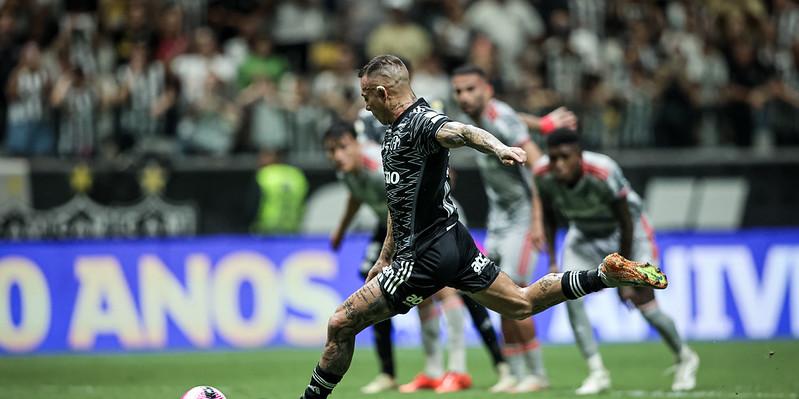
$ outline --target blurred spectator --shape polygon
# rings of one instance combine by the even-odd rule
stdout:
[[[773,26],[776,31],[776,44],[779,50],[784,50],[790,48],[799,36],[799,6],[795,0],[773,0]]]
[[[130,55],[130,62],[122,66],[118,69],[116,78],[119,89],[116,100],[119,107],[119,125],[120,149],[124,151],[134,146],[149,147],[150,143],[157,141],[164,132],[164,124],[166,112],[175,104],[177,94],[175,88],[166,86],[166,71],[163,64],[159,61],[150,59],[149,50],[145,42],[131,44]]]
[[[689,65],[686,72],[688,78],[696,88],[696,94],[701,116],[698,135],[701,142],[708,145],[718,145],[720,140],[719,133],[721,126],[721,107],[722,103],[720,93],[728,85],[729,75],[727,65],[720,51],[707,40],[703,45],[701,54],[697,57],[697,63]]]
[[[484,33],[498,48],[499,64],[505,79],[518,83],[520,75],[517,65],[517,59],[525,47],[534,39],[541,37],[544,33],[545,29],[543,20],[536,10],[526,0],[477,0],[466,10],[466,19],[470,27],[475,30]]]
[[[298,233],[305,210],[304,205],[308,190],[308,182],[301,169],[282,162],[282,154],[278,151],[264,149],[259,156],[259,167],[255,177],[258,187],[259,206],[256,218],[253,223],[253,231],[262,234],[277,234]]]
[[[239,88],[244,88],[248,86],[257,78],[266,78],[276,83],[288,69],[289,65],[285,58],[279,55],[273,54],[273,48],[271,40],[267,35],[259,34],[251,40],[251,45],[248,54],[239,67],[237,80]]]
[[[574,50],[569,40],[571,32],[569,16],[567,11],[563,9],[557,9],[550,14],[550,23],[553,33],[544,43],[547,78],[547,84],[561,96],[562,101],[568,104],[575,104],[580,100],[581,78],[586,71],[585,66],[580,57]]]
[[[123,19],[123,24],[119,29],[115,31],[113,41],[116,54],[120,63],[129,61],[134,46],[139,43],[145,43],[149,46],[154,46],[155,42],[154,32],[151,30],[150,23],[152,16],[144,3],[140,2],[130,2],[127,8],[126,18]]]
[[[217,34],[220,43],[225,43],[234,38],[239,37],[247,40],[252,39],[268,18],[267,12],[271,11],[272,5],[265,1],[255,1],[251,0],[241,1],[217,0],[210,0],[207,12],[207,26],[214,30]]]
[[[254,152],[262,148],[287,148],[289,144],[289,138],[290,130],[285,112],[281,106],[277,92],[275,83],[266,76],[256,76],[254,81],[238,95],[237,103],[243,109],[243,125],[236,143],[236,151]]]
[[[8,104],[8,127],[7,148],[10,153],[16,155],[47,155],[52,153],[54,142],[54,135],[49,117],[48,96],[51,85],[50,76],[41,64],[41,56],[38,45],[33,42],[28,42],[22,50],[19,63],[12,73],[8,81],[6,93]]]
[[[408,12],[412,4],[412,0],[382,0],[389,14],[389,20],[378,26],[369,36],[367,43],[367,54],[369,58],[383,54],[393,54],[415,65],[428,56],[432,51],[430,36],[424,28],[410,20]]]
[[[155,58],[169,66],[173,59],[187,50],[189,45],[189,40],[184,31],[184,17],[183,10],[178,6],[174,5],[162,6],[160,11],[159,28],[155,53]]]
[[[314,78],[311,88],[312,94],[322,106],[334,111],[340,117],[346,120],[354,120],[359,109],[364,106],[360,95],[360,80],[357,76],[357,68],[355,54],[350,47],[343,43],[333,46],[334,61],[331,68],[322,71]]]
[[[7,85],[12,72],[16,67],[19,54],[20,44],[16,32],[15,21],[11,12],[6,9],[0,8],[0,89],[2,89],[2,95],[0,95],[0,140],[6,137],[7,113]]]
[[[201,89],[202,95],[193,102],[188,105],[178,125],[178,136],[184,152],[190,154],[221,156],[230,153],[234,145],[235,137],[240,120],[239,111],[234,102],[227,99],[223,82],[219,80],[215,74],[210,73],[204,75],[204,83]]]
[[[609,137],[611,131],[615,126],[616,118],[609,118],[610,109],[609,104],[613,94],[612,89],[596,74],[587,73],[577,79],[579,84],[579,95],[583,100],[573,108],[578,117],[582,144],[587,148],[598,148],[611,145],[615,141]],[[610,122],[614,122],[614,126],[610,126]]]
[[[321,141],[322,135],[337,116],[330,110],[320,105],[312,95],[311,86],[307,80],[297,76],[291,76],[281,82],[279,90],[280,101],[287,113],[290,130],[285,139],[289,146],[280,148],[292,148],[292,154],[300,158],[307,159],[318,156],[322,152]]]
[[[195,30],[191,51],[176,57],[171,64],[171,69],[179,79],[181,84],[182,103],[190,105],[208,95],[207,89],[211,88],[224,90],[226,85],[236,76],[235,64],[228,56],[219,52],[214,32],[204,27]],[[213,84],[209,84],[209,75],[214,77]]]
[[[169,0],[169,3],[177,5],[182,10],[184,29],[190,32],[206,24],[206,16],[209,4],[209,0]]]
[[[772,106],[772,122],[771,127],[775,134],[776,144],[780,146],[790,145],[795,146],[799,145],[799,37],[792,44],[791,50],[782,52],[778,55],[776,64],[778,72],[777,79],[772,81],[771,88],[774,99]]]
[[[505,93],[505,86],[504,75],[500,72],[498,50],[494,43],[484,34],[478,33],[474,38],[471,44],[469,54],[469,63],[477,66],[483,70],[497,93]]]
[[[318,0],[279,0],[273,20],[273,27],[272,32],[277,52],[286,56],[294,69],[301,71],[306,71],[308,67],[308,49],[311,43],[322,40],[327,30],[327,26],[324,12]]]
[[[659,111],[654,123],[655,145],[659,147],[686,147],[698,144],[696,128],[698,117],[694,93],[684,71],[684,60],[674,59],[657,71],[655,78],[659,87]]]
[[[769,69],[757,58],[753,44],[747,41],[733,42],[727,61],[729,65],[730,81],[726,89],[727,101],[725,112],[725,119],[729,124],[732,133],[731,142],[737,146],[752,146],[753,134],[756,127],[756,113],[760,114],[768,96],[765,85],[769,77]]]
[[[55,46],[60,49],[64,49],[70,65],[75,66],[80,66],[82,73],[92,76],[98,73],[98,64],[94,46],[97,32],[97,22],[94,14],[86,13],[70,13],[65,16],[62,22],[62,28],[56,41]]]
[[[655,99],[658,93],[656,85],[639,64],[631,68],[629,87],[620,94],[624,101],[621,126],[618,139],[619,146],[626,148],[639,148],[651,146],[654,142],[653,135],[653,122],[655,107]]]
[[[59,111],[59,123],[57,151],[59,155],[69,157],[74,156],[86,158],[95,155],[98,142],[96,119],[101,102],[100,94],[91,77],[86,74],[82,67],[76,67],[71,70],[64,71],[55,83],[50,99],[51,105]]]
[[[386,19],[384,8],[380,1],[344,0],[337,1],[339,13],[338,12],[339,20],[334,28],[334,32],[338,33],[337,38],[343,39],[352,44],[359,54],[363,54],[368,34],[373,31],[376,27]]]
[[[469,48],[473,33],[465,18],[465,12],[461,0],[444,0],[440,3],[443,10],[443,14],[436,17],[433,22],[433,32],[435,36],[436,47],[439,48],[441,60],[446,71],[451,71],[457,67],[466,64],[466,60],[469,52]]]
[[[584,29],[599,37],[604,36],[605,24],[605,14],[608,6],[606,0],[568,0],[569,14],[571,18],[571,25],[578,29]]]

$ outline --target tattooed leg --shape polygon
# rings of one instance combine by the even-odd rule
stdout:
[[[389,308],[387,301],[379,287],[377,279],[372,279],[347,299],[336,311],[329,321],[327,341],[319,364],[322,369],[337,375],[344,375],[351,363],[354,347],[356,334],[369,326],[386,319],[393,315]]]
[[[484,290],[471,295],[476,301],[506,317],[519,320],[527,318],[531,316],[568,299],[563,292],[561,282],[563,273],[549,273],[529,286],[525,287],[520,287],[509,278],[505,273],[501,272],[493,284]]]

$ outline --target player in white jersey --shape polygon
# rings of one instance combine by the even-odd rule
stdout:
[[[464,291],[479,303],[507,317],[524,319],[564,301],[576,299],[608,287],[627,286],[649,286],[663,290],[668,284],[666,276],[655,266],[628,260],[617,254],[608,255],[594,270],[551,273],[525,287],[518,286],[489,259],[479,252],[469,231],[458,220],[458,213],[451,199],[447,175],[450,148],[469,146],[485,153],[493,154],[508,166],[526,162],[526,153],[520,148],[507,146],[483,129],[454,121],[434,110],[422,99],[417,98],[411,88],[407,68],[396,56],[382,55],[374,58],[359,71],[361,92],[368,108],[381,123],[389,125],[382,147],[382,154],[389,216],[387,220],[388,232],[378,260],[369,272],[365,284],[342,303],[328,321],[327,338],[322,354],[301,397],[305,399],[326,399],[348,370],[354,354],[355,336],[365,328],[400,313],[405,313],[444,287],[449,287]]]
[[[609,156],[582,150],[578,136],[573,130],[561,129],[547,137],[548,154],[535,164],[535,179],[542,205],[551,272],[556,272],[554,237],[556,226],[556,212],[563,216],[568,223],[568,231],[565,238],[562,262],[564,270],[583,270],[584,266],[602,259],[607,253],[616,252],[648,263],[657,264],[658,258],[654,237],[643,210],[641,198],[633,191],[618,165]],[[676,358],[676,370],[672,390],[679,391],[694,389],[699,360],[697,356],[681,339],[671,318],[660,310],[652,289],[648,287],[621,287],[618,292],[621,298],[632,303],[659,333]],[[591,327],[581,300],[566,302],[569,317],[577,344],[588,364],[589,376],[577,390],[577,394],[594,394],[610,388],[610,376],[603,364]]]
[[[524,286],[531,281],[537,259],[537,251],[533,245],[541,246],[540,207],[534,200],[531,170],[522,165],[506,167],[494,157],[480,154],[476,160],[485,186],[489,207],[488,212],[486,248],[489,256],[517,285]],[[493,97],[493,89],[483,70],[476,66],[466,65],[455,70],[451,81],[457,103],[466,116],[466,121],[482,128],[496,136],[504,144],[519,147],[526,151],[530,166],[541,156],[541,151],[531,139],[526,125],[509,105]],[[545,371],[533,320],[518,320],[502,317],[501,322],[504,341],[504,353],[513,371],[491,388],[491,392],[532,392],[547,388],[549,384]],[[576,119],[572,113],[560,108],[550,119],[557,120],[559,125],[574,127]]]

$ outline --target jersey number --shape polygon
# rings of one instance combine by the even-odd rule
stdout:
[[[392,172],[384,171],[385,183],[388,184],[395,184],[399,183],[400,178],[398,172]]]

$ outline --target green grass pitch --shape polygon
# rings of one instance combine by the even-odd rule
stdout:
[[[12,357],[0,357],[0,387],[5,398],[21,399],[54,398],[152,399],[156,398],[177,399],[187,389],[196,385],[212,385],[218,387],[231,399],[296,399],[307,384],[309,374],[319,355],[319,350],[263,350],[244,352],[113,355],[83,355]],[[698,343],[692,345],[702,357],[697,389],[693,393],[669,393],[671,377],[663,373],[671,363],[671,357],[663,345],[656,343],[602,345],[601,350],[613,378],[613,390],[597,397],[614,398],[770,398],[799,399],[799,341],[759,341],[754,342]],[[486,392],[496,377],[483,348],[469,348],[469,369],[475,381],[474,388],[463,393],[442,395],[451,398],[525,397],[566,399],[575,397],[573,391],[585,375],[585,365],[573,345],[544,346],[545,361],[553,387],[545,392],[522,395],[496,395]],[[334,392],[331,398],[422,398],[443,397],[430,392],[411,394],[388,393],[375,396],[361,395],[358,388],[374,376],[376,367],[374,351],[366,348],[357,351],[350,371]],[[397,351],[397,364],[400,382],[406,382],[422,367],[421,349],[405,348]]]

